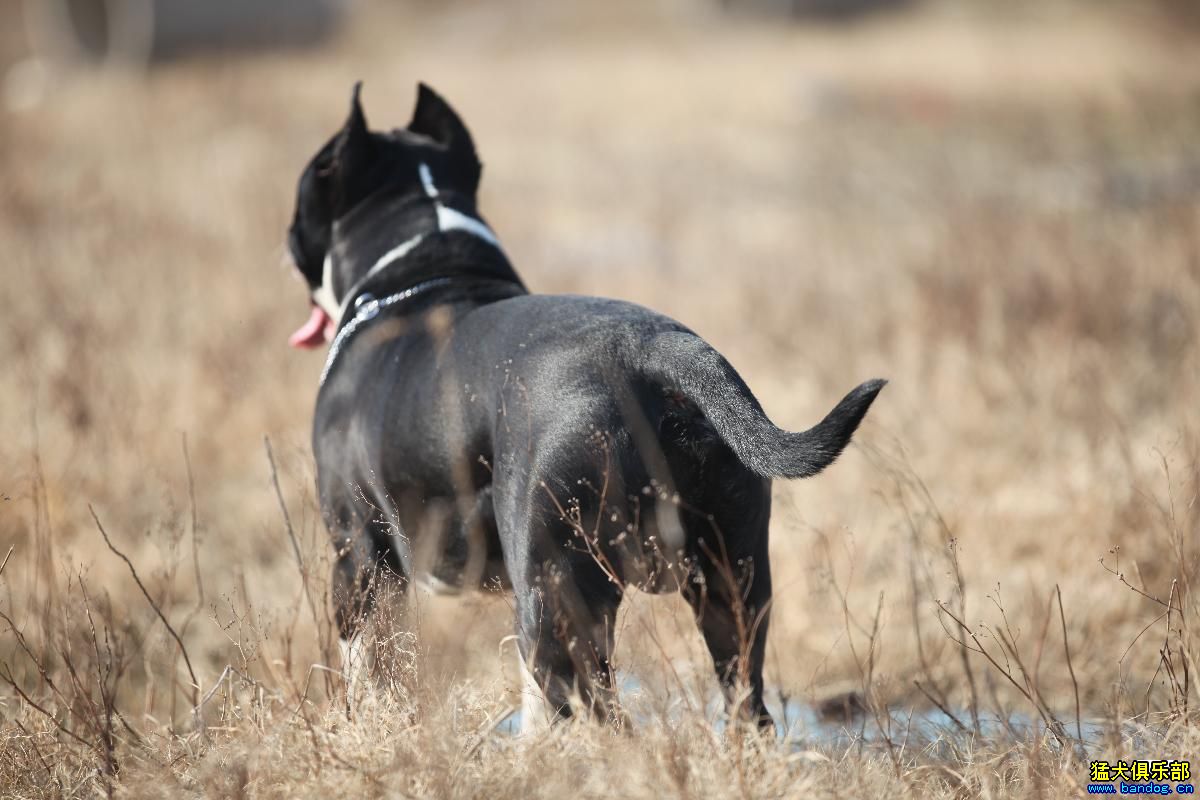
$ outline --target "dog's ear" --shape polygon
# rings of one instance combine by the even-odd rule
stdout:
[[[463,184],[463,188],[473,193],[477,190],[482,170],[471,135],[459,116],[443,98],[425,83],[419,83],[417,100],[412,119],[408,127],[410,131],[426,136],[446,149],[450,167]]]
[[[369,131],[360,100],[362,81],[355,83],[352,94],[350,111],[342,129],[334,136],[331,161],[327,168],[329,172],[336,176],[336,205],[342,210],[349,208],[358,198],[364,183],[369,180],[371,164],[375,156],[375,142]]]

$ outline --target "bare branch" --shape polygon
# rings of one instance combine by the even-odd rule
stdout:
[[[150,605],[178,645],[191,679],[194,698],[198,698],[200,685],[193,668],[185,645],[181,638],[169,621],[164,613],[145,587],[130,559],[112,543],[107,533],[90,503],[88,509],[109,550],[125,562],[135,582]]]
[[[1083,741],[1081,722],[1081,707],[1078,683],[1073,668],[1066,626],[1060,587],[1057,583],[1055,587],[1057,596],[1067,664],[1072,683],[1075,703],[1077,736],[1079,742]]]
[[[194,572],[197,589],[197,608],[202,607],[204,603],[205,597],[199,559],[199,550],[197,537],[198,529],[198,518],[194,487],[194,483],[186,432],[182,436],[182,450],[185,463],[190,512],[190,527]]]

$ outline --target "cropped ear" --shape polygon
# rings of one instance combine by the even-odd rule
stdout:
[[[407,128],[411,131],[426,136],[446,149],[451,168],[463,182],[465,188],[472,192],[477,191],[482,169],[470,133],[458,115],[444,99],[426,84],[419,82],[417,99],[412,120]]]
[[[372,142],[359,98],[362,84],[360,80],[353,87],[350,111],[346,121],[334,140],[333,165],[336,170],[344,175],[351,175],[371,159]]]

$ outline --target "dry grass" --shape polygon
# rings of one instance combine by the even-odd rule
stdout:
[[[933,12],[841,29],[729,24],[664,3],[647,12],[565,12],[531,2],[505,6],[456,4],[443,11],[382,8],[320,52],[179,62],[138,78],[73,78],[32,111],[0,114],[0,353],[0,553],[13,549],[0,581],[0,794],[7,796],[606,796],[1078,795],[1088,776],[1073,735],[1077,692],[1083,715],[1113,726],[1089,755],[1200,760],[1194,713],[1200,473],[1200,49],[1187,33],[1119,5],[1096,17],[1065,3],[1033,20]],[[805,427],[863,377],[892,379],[848,456],[815,481],[777,485],[772,547],[777,589],[767,681],[807,704],[853,689],[866,700],[865,730],[889,729],[882,711],[944,702],[969,729],[971,705],[1064,723],[1066,745],[1045,731],[947,736],[933,747],[898,729],[850,747],[802,733],[799,745],[715,732],[698,701],[713,689],[699,641],[679,602],[636,597],[623,617],[617,663],[642,683],[641,726],[630,735],[583,724],[516,739],[492,730],[514,698],[510,608],[503,597],[423,602],[394,688],[345,717],[324,587],[329,553],[314,505],[307,434],[321,358],[287,351],[285,336],[305,311],[303,292],[277,264],[298,168],[340,120],[351,81],[361,76],[376,125],[405,123],[416,78],[432,81],[468,118],[487,164],[482,207],[532,288],[630,298],[687,321],[731,358],[781,425]],[[270,438],[302,563],[299,570],[271,483],[263,436]],[[102,539],[89,504],[146,589]],[[157,608],[185,644],[190,668]]]

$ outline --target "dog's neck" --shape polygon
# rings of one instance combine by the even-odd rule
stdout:
[[[482,220],[449,205],[435,183],[431,170],[425,163],[420,163],[418,170],[425,196],[432,205],[433,215],[433,227],[412,234],[377,257],[368,269],[353,281],[345,292],[336,291],[336,282],[338,278],[334,250],[325,257],[321,286],[313,293],[313,300],[324,309],[336,326],[340,325],[347,312],[369,283],[377,280],[391,267],[402,261],[433,235],[457,232],[465,233],[493,249],[505,267],[497,277],[511,277],[515,282],[519,281],[508,265],[498,238]],[[427,205],[419,214],[428,218]]]

